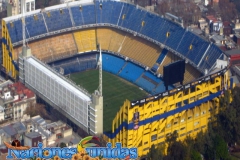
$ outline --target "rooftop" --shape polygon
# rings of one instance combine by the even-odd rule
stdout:
[[[11,123],[10,125],[5,126],[2,128],[6,134],[8,134],[10,136],[14,136],[18,133],[17,132],[13,127]]]
[[[226,54],[231,56],[232,55],[240,55],[240,49],[232,49],[234,50],[229,50],[225,51]]]
[[[36,138],[41,136],[41,134],[37,132],[29,132],[31,133],[27,133],[25,136],[31,139]]]
[[[0,98],[6,103],[10,101],[15,102],[19,102],[23,100],[23,99],[27,99],[31,98],[35,96],[34,92],[33,92],[27,88],[21,83],[20,82],[14,83],[13,83],[10,81],[6,81],[0,84]],[[9,93],[11,94],[8,94]]]
[[[211,15],[206,16],[207,19],[214,22],[217,22],[218,20],[215,16]]]
[[[36,67],[40,70],[45,74],[49,76],[50,77],[55,81],[56,81],[64,87],[67,88],[67,89],[73,91],[71,92],[75,94],[75,96],[79,96],[82,99],[86,101],[91,101],[90,97],[73,86],[53,72],[51,71],[46,67],[42,65],[37,61],[34,58],[30,57],[29,58],[25,60],[32,65]]]

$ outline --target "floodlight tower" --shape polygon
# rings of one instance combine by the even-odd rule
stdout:
[[[24,57],[28,56],[27,55],[26,39],[25,24],[25,0],[21,0],[21,4],[22,18],[22,33],[23,37],[21,38],[23,38],[22,43],[23,41],[22,52],[19,57],[19,77],[20,83],[21,81],[24,85],[25,81],[24,66]]]
[[[22,27],[23,41],[23,48],[27,47],[26,46],[26,37],[25,33],[26,35],[25,30],[25,0],[22,0],[22,5],[21,3],[22,8],[21,6],[22,10]]]
[[[89,128],[89,132],[92,136],[93,135],[103,134],[103,104],[102,87],[102,53],[100,45],[97,45],[98,50],[99,48],[100,53],[97,65],[98,65],[99,69],[99,86],[97,90],[93,93],[91,99],[92,97],[92,103],[90,104],[89,115],[93,118],[90,118]],[[92,117],[92,115],[97,115],[94,117]],[[90,124],[91,122],[91,126]]]
[[[99,59],[98,66],[99,64],[99,93],[101,97],[102,95],[102,59],[101,46],[99,45],[100,54]]]

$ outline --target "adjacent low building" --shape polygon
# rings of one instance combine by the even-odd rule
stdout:
[[[16,120],[21,119],[27,107],[36,103],[36,97],[34,93],[35,92],[33,92],[27,88],[21,83],[20,82],[14,83],[10,81],[6,81],[0,84],[0,122],[4,120]],[[3,119],[2,117],[3,114]]]

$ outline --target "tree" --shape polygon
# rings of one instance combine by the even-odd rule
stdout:
[[[173,133],[166,137],[166,141],[168,145],[169,146],[170,146],[175,142],[177,141],[178,135],[177,131],[174,131]]]
[[[216,137],[214,139],[214,149],[216,152],[216,158],[219,159],[227,159],[228,155],[228,151],[227,144],[224,140],[223,138],[218,135],[216,135]]]
[[[150,149],[147,155],[147,159],[152,160],[162,160],[163,159],[163,155],[161,151],[160,153],[159,151],[155,146],[154,144],[153,144]]]
[[[51,119],[51,118],[48,114],[46,110],[44,105],[36,103],[32,103],[28,106],[30,107],[27,107],[24,114],[30,115],[30,117],[33,117],[39,115],[43,118],[46,119]]]
[[[202,158],[200,154],[200,153],[193,149],[191,153],[191,160],[202,160]]]
[[[180,141],[176,141],[174,142],[168,147],[167,152],[167,156],[164,158],[167,160],[185,160],[186,158],[186,149],[185,145],[181,142]]]

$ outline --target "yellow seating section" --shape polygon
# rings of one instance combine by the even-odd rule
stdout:
[[[77,48],[74,41],[73,37],[74,36],[70,33],[67,34],[50,37],[45,39],[38,40],[33,42],[31,42],[27,45],[31,48],[31,53],[36,57],[43,61],[48,61],[60,59],[70,56],[72,54],[76,54],[77,52]],[[22,49],[22,47],[18,47],[14,48],[14,54],[18,55],[17,56],[21,53]]]
[[[173,54],[169,52],[167,54],[160,65],[158,71],[157,72],[161,74],[163,74],[163,67],[168,64],[173,62],[172,58],[173,56]]]
[[[120,53],[145,65],[149,67],[152,67],[155,63],[158,57],[161,52],[161,48],[141,38],[137,37],[133,35],[119,30],[106,28],[98,28],[97,31],[98,43],[100,43],[103,50],[107,50]]]
[[[109,50],[110,41],[112,37],[112,30],[110,29],[104,28],[101,28],[97,29],[97,42],[101,45],[101,49],[104,50]]]
[[[96,50],[96,33],[95,29],[88,29],[86,30],[80,30],[73,33],[74,35],[75,40],[78,50],[78,52],[83,52]]]
[[[185,84],[190,82],[194,80],[195,79],[199,78],[201,75],[201,73],[199,72],[189,64],[188,63],[185,65],[185,69],[184,82],[183,83]]]
[[[200,77],[201,75],[201,73],[199,72],[193,67],[189,64],[187,63],[185,66],[185,70],[184,79],[183,83],[185,84],[192,81],[193,80]],[[168,52],[165,58],[162,63],[161,63],[159,68],[157,72],[161,74],[163,74],[163,67],[168,64],[171,63],[172,63],[178,60],[182,60],[181,59],[173,54],[174,53]]]
[[[28,44],[31,49],[33,55],[43,61],[49,61],[63,58],[69,56],[78,52],[83,52],[96,50],[97,43],[101,44],[101,49],[116,52],[135,60],[138,62],[151,68],[155,64],[157,59],[161,53],[162,49],[158,46],[141,38],[137,37],[133,35],[120,30],[108,28],[98,28],[97,30],[95,29],[80,30],[73,33],[69,33],[35,41]],[[188,64],[186,64],[185,76],[184,83],[189,82],[199,77],[201,75],[198,71]],[[168,52],[166,56],[160,66],[157,72],[163,75],[163,66],[176,61],[181,59],[172,53]],[[22,47],[14,47],[14,57],[18,57],[22,50]]]
[[[111,38],[109,42],[110,43],[109,46],[109,50],[115,52],[119,52],[120,47],[122,44],[125,37],[126,33],[120,30],[112,30]]]

